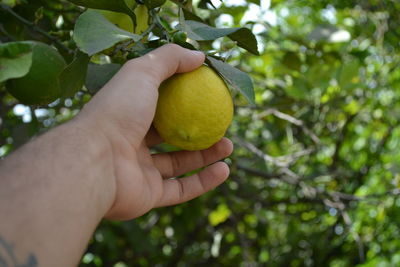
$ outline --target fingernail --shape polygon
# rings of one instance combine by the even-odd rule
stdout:
[[[194,54],[192,55],[199,56],[201,55],[204,56],[204,53],[201,51],[196,50],[192,50],[190,51]]]

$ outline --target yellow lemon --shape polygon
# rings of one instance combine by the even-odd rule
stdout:
[[[189,73],[176,74],[162,83],[159,89],[159,96],[156,113],[154,120],[154,125],[157,130],[164,141],[170,144],[186,150],[200,150],[208,148],[220,140],[224,135],[232,120],[233,114],[233,103],[229,90],[221,77],[210,68],[206,66],[201,67]]]

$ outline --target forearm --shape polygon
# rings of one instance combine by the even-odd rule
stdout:
[[[112,203],[115,190],[112,161],[111,149],[106,139],[97,132],[90,133],[82,122],[75,120],[59,127],[38,138],[20,149],[11,155],[0,164],[0,238],[11,246],[20,263],[24,263],[28,255],[33,254],[41,266],[71,266],[77,264],[95,228]],[[0,260],[5,251],[0,245]]]

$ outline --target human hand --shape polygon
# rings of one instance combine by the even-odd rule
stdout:
[[[109,188],[112,201],[109,205],[108,211],[105,217],[113,219],[131,219],[144,214],[153,208],[181,203],[194,198],[214,188],[220,184],[228,177],[229,169],[225,163],[221,162],[213,163],[230,155],[233,148],[232,142],[226,137],[208,149],[201,151],[183,151],[167,153],[151,154],[149,148],[163,141],[151,126],[156,109],[158,94],[158,88],[162,81],[176,73],[189,72],[201,66],[204,61],[204,54],[185,49],[175,45],[166,45],[137,59],[127,62],[108,84],[91,100],[78,117],[88,119],[95,128],[96,133],[105,137],[109,145],[111,165],[113,169],[113,177],[104,177],[109,184]],[[169,179],[208,165],[213,164],[196,174],[180,179]]]

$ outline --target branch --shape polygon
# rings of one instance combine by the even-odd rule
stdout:
[[[285,120],[301,128],[312,140],[315,144],[319,144],[321,142],[319,138],[312,131],[306,127],[304,122],[291,116],[276,109],[270,108],[272,109],[268,109],[263,112],[259,114],[258,118],[261,118],[269,115],[272,114],[277,117],[283,120]]]
[[[243,164],[237,163],[236,165],[237,169],[241,170],[251,175],[252,175],[268,179],[279,179],[289,184],[302,187],[303,192],[305,189],[305,196],[310,199],[320,199],[320,202],[323,202],[326,206],[335,208],[339,210],[344,209],[346,204],[351,201],[364,202],[370,201],[386,197],[391,196],[395,197],[400,196],[400,188],[391,189],[383,193],[370,194],[365,196],[358,196],[351,194],[344,193],[339,191],[328,191],[324,189],[319,188],[308,185],[303,181],[304,177],[301,177],[297,174],[286,168],[282,168],[279,173],[267,173],[263,171],[245,166]],[[287,176],[292,177],[289,180]]]
[[[22,17],[11,9],[10,7],[4,4],[0,3],[0,7],[11,15],[23,24],[35,31],[39,33],[47,38],[65,51],[70,54],[73,54],[73,51],[60,42],[57,38],[52,36],[48,33],[42,29],[38,27],[38,26]]]
[[[271,156],[262,151],[251,143],[244,140],[237,136],[233,138],[233,140],[243,147],[244,147],[262,159],[266,162],[272,163],[274,165],[278,167],[287,167],[291,165],[297,161],[300,157],[308,155],[316,151],[312,148],[307,149],[295,152],[292,154],[285,155],[276,157]]]
[[[365,261],[365,257],[364,246],[362,240],[360,236],[356,231],[352,231],[351,226],[352,228],[353,223],[347,211],[341,211],[341,215],[343,219],[344,223],[345,223],[349,230],[353,235],[353,237],[355,240],[357,244],[360,261],[360,263],[366,262]]]
[[[237,169],[242,170],[249,174],[260,177],[268,179],[280,179],[282,174],[272,173],[267,173],[260,170],[247,167],[239,163],[237,163],[236,166]]]
[[[351,122],[353,121],[357,114],[356,114],[349,117],[344,124],[337,140],[334,153],[332,157],[332,161],[328,169],[333,170],[337,164],[339,160],[339,153],[344,141],[348,131],[348,127]]]

